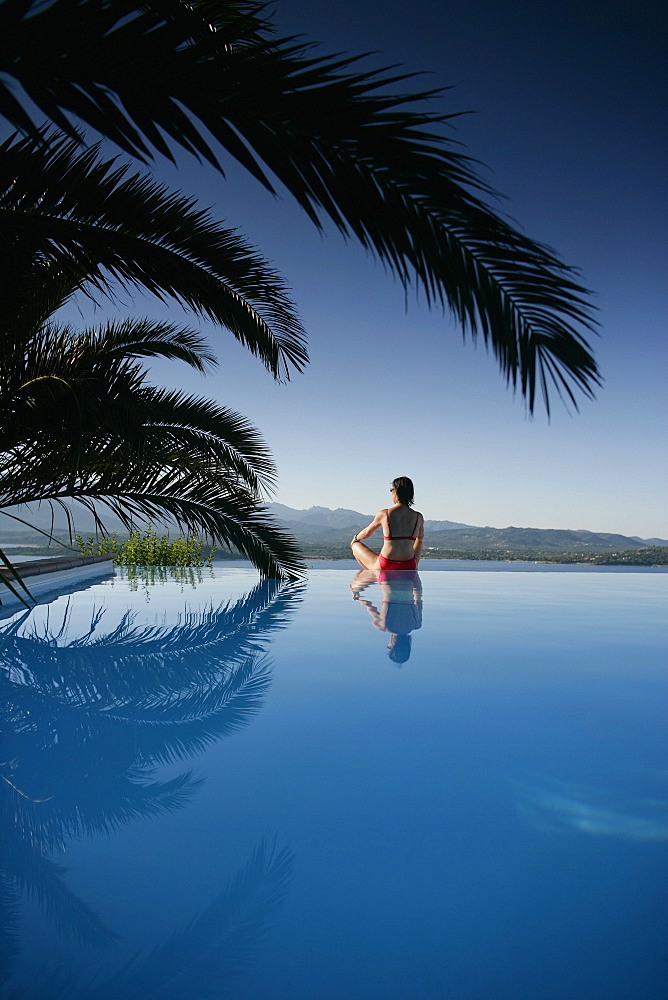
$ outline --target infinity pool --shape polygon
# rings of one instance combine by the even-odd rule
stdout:
[[[230,997],[246,1000],[664,1000],[668,994],[668,879],[667,574],[628,573],[424,571],[420,579],[379,584],[340,570],[314,570],[304,586],[259,585],[254,571],[220,567],[198,581],[129,581],[119,576],[0,622],[3,705],[3,888],[0,996],[34,1000],[193,1000]]]

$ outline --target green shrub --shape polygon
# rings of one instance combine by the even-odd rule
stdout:
[[[76,542],[81,552],[86,555],[105,554],[114,553],[114,564],[121,566],[162,566],[195,567],[211,565],[215,551],[213,546],[205,553],[206,541],[198,536],[181,536],[171,539],[168,533],[159,537],[153,526],[149,526],[143,533],[138,529],[133,529],[128,538],[119,543],[116,534],[96,539],[91,534],[86,541],[80,535],[76,535]]]
[[[91,534],[85,540],[79,533],[75,537],[75,541],[80,551],[84,555],[100,555],[113,553],[115,556],[119,550],[119,544],[116,532],[111,535],[103,535],[100,539]]]

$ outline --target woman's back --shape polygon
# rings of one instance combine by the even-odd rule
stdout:
[[[417,537],[416,533],[419,523],[420,513],[404,505],[399,505],[385,510],[386,517],[385,519],[384,532],[387,527],[387,533],[384,537],[394,540],[402,538],[413,540]]]
[[[421,535],[422,515],[406,505],[400,504],[385,510],[382,518],[384,542],[382,552],[387,558],[402,559],[412,558],[415,540]]]

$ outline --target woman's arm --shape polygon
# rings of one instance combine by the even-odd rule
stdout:
[[[377,514],[371,523],[366,527],[357,532],[353,540],[354,541],[360,541],[371,536],[382,524],[382,518],[386,511],[382,510],[377,513]]]
[[[417,536],[414,542],[414,557],[417,565],[421,557],[424,539],[424,518],[420,513],[417,531]]]

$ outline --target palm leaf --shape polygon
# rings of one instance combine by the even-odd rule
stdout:
[[[22,591],[27,595],[28,602],[11,580],[7,579],[6,575],[0,571],[0,584],[10,591],[27,609],[32,605],[28,601],[34,604],[35,600],[6,554],[0,548],[0,560]],[[0,599],[0,605],[2,604]]]
[[[47,323],[20,350],[14,349],[11,363],[0,372],[0,509],[40,501],[66,506],[75,500],[92,513],[100,530],[105,530],[100,511],[111,510],[130,531],[137,522],[175,521],[183,531],[204,535],[217,544],[236,548],[268,576],[296,577],[304,570],[296,542],[278,528],[261,500],[260,490],[272,489],[275,473],[271,455],[257,432],[244,418],[209,401],[180,393],[158,390],[146,384],[146,370],[137,360],[143,356],[177,357],[201,367],[212,361],[196,334],[167,325],[139,321],[78,333]]]
[[[104,608],[92,614],[90,628],[82,636],[68,637],[69,602],[57,629],[50,627],[50,615],[38,631],[27,612],[0,627],[0,676],[4,673],[9,681],[17,675],[22,704],[30,695],[74,707],[94,705],[96,712],[131,701],[155,698],[155,692],[194,687],[202,691],[227,678],[232,670],[260,651],[275,631],[286,627],[303,597],[304,585],[264,579],[236,602],[186,614],[173,626],[135,626],[133,613],[127,612],[116,626],[106,633],[100,629],[104,621]],[[28,715],[36,716],[39,701],[25,708]],[[8,705],[16,700],[18,692],[7,692]]]
[[[173,934],[161,945],[145,956],[138,954],[104,982],[97,976],[92,982],[77,986],[75,975],[59,967],[37,974],[31,983],[21,983],[16,999],[62,1000],[68,996],[81,1000],[108,1000],[122,995],[129,1000],[178,1000],[187,995],[188,1000],[218,1000],[225,996],[234,996],[240,980],[269,930],[271,923],[288,892],[294,861],[290,848],[278,849],[276,841],[264,837],[253,851],[246,865],[236,873],[227,886],[189,925]]]
[[[74,140],[43,132],[38,140],[13,136],[0,145],[0,288],[2,292],[0,318],[8,329],[24,330],[23,340],[77,290],[113,295],[116,283],[125,288],[141,287],[163,300],[171,299],[229,329],[278,378],[288,378],[291,369],[301,370],[307,361],[304,334],[285,285],[274,270],[233,230],[223,228],[191,201],[112,161],[99,159],[99,145],[82,150]]]
[[[142,467],[134,477],[122,472],[116,477],[100,477],[100,481],[91,486],[68,491],[67,495],[85,505],[95,516],[100,508],[108,508],[128,529],[138,521],[150,522],[172,520],[186,533],[203,534],[215,543],[246,556],[265,576],[292,579],[303,577],[304,565],[299,547],[288,533],[277,527],[270,512],[250,494],[237,489],[230,490],[228,480],[217,481],[210,475],[203,477],[161,465],[153,468]]]
[[[255,655],[234,670],[222,683],[204,690],[190,690],[185,694],[181,693],[177,702],[173,691],[158,692],[150,705],[129,703],[112,713],[112,718],[137,724],[138,759],[145,765],[171,764],[202,752],[210,745],[236,733],[248,725],[263,704],[271,683],[271,671],[265,658]]]
[[[19,938],[20,898],[17,887],[12,880],[0,870],[0,991],[4,991],[3,986],[12,976],[20,949]]]
[[[272,37],[262,4],[228,1],[217,4],[171,0],[140,4],[118,0],[59,0],[47,6],[5,2],[0,7],[0,23],[19,40],[0,66],[6,73],[4,114],[19,129],[35,131],[32,109],[9,91],[9,78],[20,84],[40,111],[76,141],[75,120],[87,123],[135,156],[171,155],[164,137],[218,166],[221,150],[238,161],[272,192],[283,185],[319,227],[327,216],[343,234],[351,234],[380,258],[407,287],[414,284],[430,302],[449,307],[467,334],[488,341],[505,378],[522,392],[531,412],[539,392],[548,406],[551,390],[575,404],[577,391],[590,396],[601,380],[586,338],[596,329],[589,297],[577,276],[552,250],[528,238],[494,212],[485,200],[494,193],[480,178],[475,164],[444,131],[454,116],[422,110],[442,94],[405,88],[407,77],[390,68],[363,70],[357,58],[318,55],[307,43]],[[127,65],[141,66],[144,86],[137,88]],[[86,45],[72,47],[72,37],[86,38]]]
[[[4,775],[2,810],[6,837],[40,851],[60,850],[64,839],[99,834],[109,835],[140,819],[147,819],[181,810],[190,800],[201,782],[188,771],[164,782],[149,780],[152,767],[137,762],[137,756],[128,745],[127,737],[132,727],[100,723],[86,733],[85,717],[78,726],[72,712],[61,707],[51,724],[67,742],[75,734],[90,740],[78,757],[75,747],[68,742],[63,746],[55,746],[49,742],[46,731],[36,732],[33,740],[29,739],[30,729],[17,726],[25,746],[20,772],[12,775],[11,781]],[[46,754],[66,769],[62,778],[44,778],[43,769]],[[95,759],[87,748],[92,745],[109,759]],[[38,719],[43,723],[49,718],[44,706],[38,706]],[[91,768],[99,774],[96,783],[90,780]],[[15,851],[7,843],[8,853],[14,855]]]
[[[297,544],[291,536],[275,525],[272,515],[254,496],[229,481],[227,475],[217,479],[208,469],[204,475],[159,463],[154,465],[144,464],[134,469],[103,470],[98,477],[92,469],[87,482],[73,484],[69,478],[60,486],[40,483],[36,477],[28,478],[19,483],[24,495],[12,497],[11,502],[74,500],[84,507],[96,518],[100,530],[104,531],[104,510],[111,511],[129,531],[138,522],[160,523],[173,520],[182,532],[204,535],[214,543],[245,555],[265,576],[296,579],[303,575],[303,561]]]
[[[202,338],[194,332],[165,323],[137,320],[117,323],[79,333],[49,324],[41,328],[0,376],[0,416],[3,409],[12,414],[0,431],[0,444],[6,452],[16,444],[23,449],[23,463],[27,462],[26,447],[44,449],[47,434],[58,451],[59,464],[68,450],[72,467],[77,467],[87,440],[99,443],[99,433],[109,433],[131,445],[140,455],[145,437],[159,437],[167,448],[178,447],[196,463],[223,463],[254,490],[272,488],[276,470],[268,450],[255,428],[244,418],[209,401],[182,393],[159,390],[144,384],[145,371],[131,360],[140,357],[177,358],[203,371],[215,361]],[[44,455],[39,464],[49,460]]]

